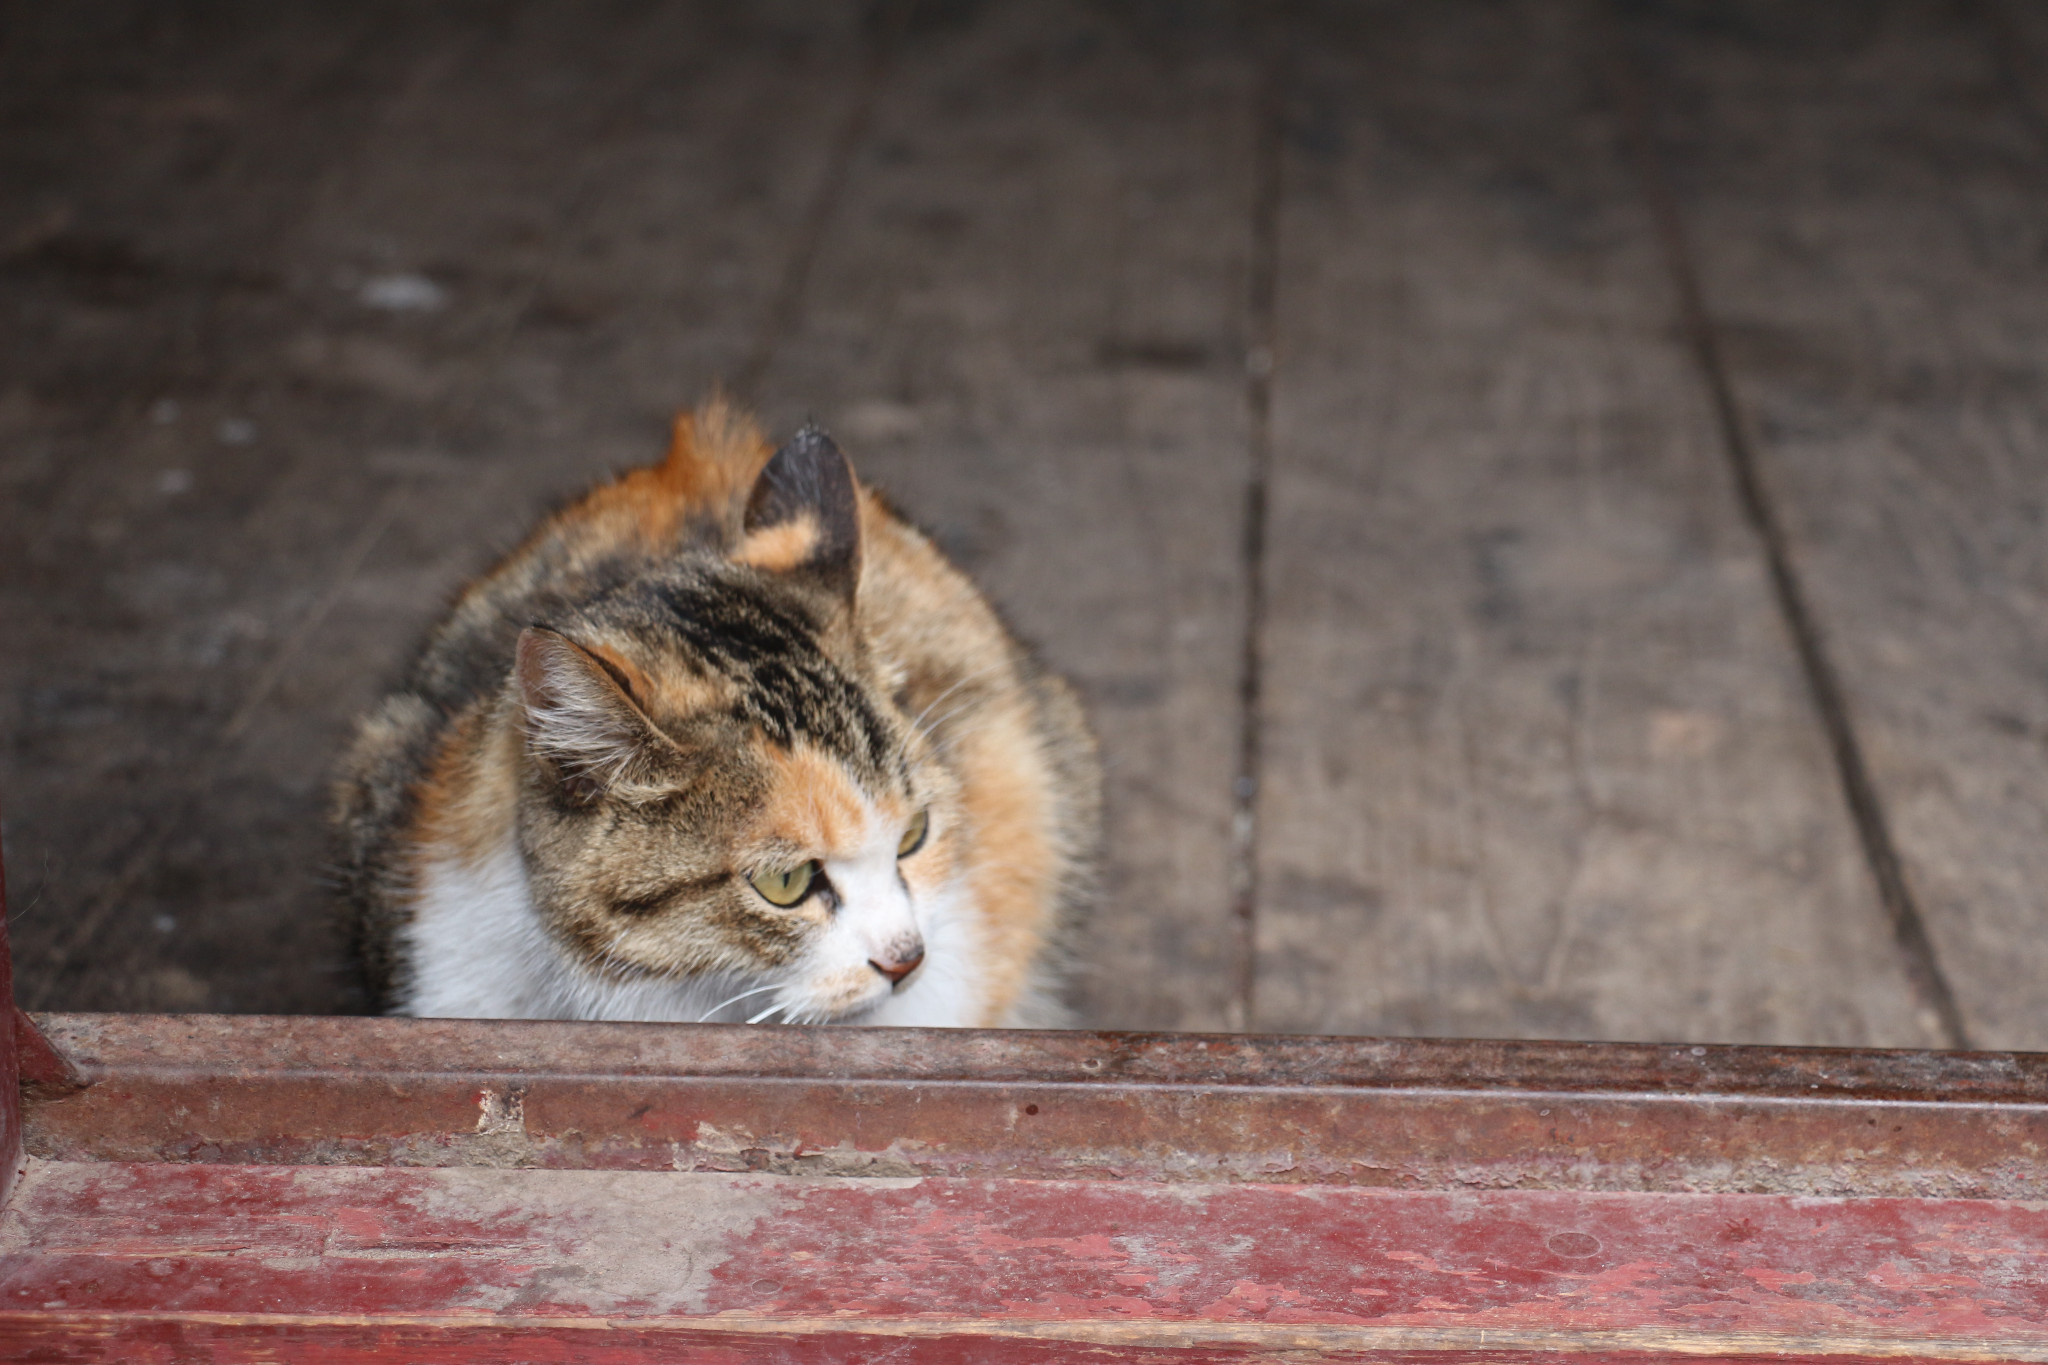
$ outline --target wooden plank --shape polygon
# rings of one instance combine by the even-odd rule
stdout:
[[[366,112],[315,98],[297,112],[301,145],[329,119],[362,128],[267,248],[285,287],[261,325],[222,322],[172,394],[182,406],[174,423],[139,420],[131,459],[157,520],[146,544],[112,561],[83,549],[85,595],[126,571],[164,589],[94,636],[77,629],[80,612],[42,613],[37,651],[6,656],[45,689],[69,678],[68,706],[97,718],[77,747],[21,751],[43,800],[41,847],[105,868],[104,880],[60,868],[22,929],[29,998],[125,1007],[337,1010],[356,1003],[320,870],[326,778],[354,714],[371,701],[459,581],[519,535],[546,504],[617,465],[650,459],[664,447],[668,416],[741,362],[780,282],[789,245],[865,62],[842,5],[726,19],[706,9],[527,3],[489,25],[423,18],[351,60],[391,62],[401,74]],[[227,25],[227,73],[295,37],[254,14]],[[164,462],[189,475],[190,493],[161,493]],[[226,420],[252,424],[248,445],[220,444]],[[150,765],[126,785],[108,776],[141,753]],[[129,669],[109,680],[99,671],[111,644]],[[124,842],[93,843],[92,830],[118,823]],[[184,708],[180,727],[151,724],[163,707]],[[28,767],[6,773],[9,791],[31,789]],[[193,658],[194,638],[219,636],[222,648]],[[62,717],[23,728],[61,737]],[[137,195],[146,207],[179,185]]]
[[[33,1155],[62,1160],[749,1171],[808,1176],[1067,1178],[1433,1189],[1493,1188],[2039,1199],[2048,1193],[2048,1057],[1606,1044],[705,1026],[311,1018],[42,1015],[42,1023],[90,1084],[83,1091],[33,1090],[25,1140]]]
[[[1297,75],[1281,229],[1265,756],[1260,795],[1259,1027],[1293,1030],[1900,1044],[1935,1038],[1906,988],[1754,537],[1738,512],[1703,388],[1674,329],[1676,305],[1602,82],[1599,30],[1587,6],[1331,8],[1292,38]]]
[[[9,306],[1,394],[0,612],[7,634],[0,718],[11,741],[0,754],[24,996],[40,994],[47,955],[150,831],[178,772],[207,747],[234,700],[221,694],[221,679],[249,668],[265,622],[238,610],[234,557],[247,505],[283,462],[277,448],[221,441],[222,422],[248,418],[237,377],[219,353],[274,350],[294,311],[293,262],[285,245],[323,182],[406,73],[405,43],[433,50],[432,34],[390,17],[278,7],[270,23],[247,30],[200,12],[112,4],[86,13],[16,15],[5,52],[4,254],[0,282]],[[173,1002],[189,977],[168,961],[131,996],[115,989],[97,999]],[[126,924],[124,942],[158,945],[148,912]]]
[[[859,469],[926,526],[1083,694],[1102,740],[1108,772],[1108,853],[1101,910],[1073,950],[1083,1017],[1101,1027],[1235,1027],[1228,879],[1236,656],[1244,580],[1238,552],[1246,437],[1241,409],[1242,285],[1250,210],[1251,67],[1229,25],[1197,13],[1036,5],[978,9],[907,33],[889,93],[818,260],[804,322],[762,382],[766,409],[783,427],[813,412],[834,429]]]
[[[1980,1045],[2038,1047],[2048,1040],[2048,714],[2048,513],[2039,267],[2044,148],[2037,121],[2001,73],[1999,50],[2017,37],[2048,38],[2024,6],[2009,11],[2022,30],[2000,33],[1945,5],[1738,6],[1714,27],[1650,19],[1635,25],[1660,102],[1660,129],[1745,423],[1813,605],[1935,959],[1955,991],[1969,1038]]]
[[[895,1343],[1083,1346],[1282,1352],[1424,1351],[1451,1361],[1503,1351],[1583,1355],[1635,1350],[1751,1359],[1801,1352],[1977,1359],[2048,1359],[2048,1218],[2035,1206],[1975,1201],[1793,1199],[1780,1196],[1385,1191],[1006,1181],[824,1181],[654,1173],[33,1164],[0,1224],[0,1339],[17,1358],[176,1360],[221,1343],[231,1359],[288,1343],[319,1352],[381,1328],[490,1329],[614,1348],[605,1359],[655,1359],[641,1343],[678,1333],[688,1347],[717,1332],[779,1344],[789,1359],[840,1359]]]

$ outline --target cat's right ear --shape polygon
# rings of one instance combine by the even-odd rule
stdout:
[[[746,507],[743,538],[734,558],[762,569],[806,576],[851,603],[859,576],[861,548],[858,492],[849,461],[827,434],[815,426],[805,426],[769,460],[757,480]]]
[[[518,639],[515,672],[523,706],[528,751],[573,800],[583,804],[610,793],[630,800],[668,790],[673,783],[663,781],[680,757],[671,742],[655,728],[611,671],[596,655],[554,630],[530,625]]]

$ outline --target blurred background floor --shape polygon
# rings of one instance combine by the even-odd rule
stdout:
[[[346,733],[450,595],[554,501],[661,450],[668,415],[723,381],[784,433],[810,414],[971,572],[1088,699],[1110,766],[1108,894],[1077,953],[1082,1015],[1096,1026],[2048,1048],[2048,13],[2019,3],[1174,3],[670,4],[511,0],[488,5],[7,4],[0,43],[0,794],[20,997],[33,1008],[330,1012],[363,1007],[322,880],[324,783]]]

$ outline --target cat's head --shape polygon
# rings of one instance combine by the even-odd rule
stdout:
[[[523,631],[508,693],[521,773],[519,832],[537,908],[552,932],[596,978],[763,988],[744,1012],[799,1022],[851,1018],[921,983],[927,930],[953,890],[961,841],[957,787],[928,740],[893,701],[902,679],[887,676],[860,637],[854,608],[862,561],[861,498],[846,459],[823,433],[808,429],[773,456],[757,480],[732,543],[624,580],[573,611]]]

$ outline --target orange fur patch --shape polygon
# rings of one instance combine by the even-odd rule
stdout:
[[[683,669],[667,668],[653,675],[636,665],[617,649],[602,643],[591,643],[583,646],[616,670],[627,682],[631,698],[641,712],[650,719],[687,717],[723,704],[727,690],[711,679]]]
[[[631,697],[641,699],[643,704],[649,693],[651,684],[646,674],[617,650],[601,643],[593,643],[580,646],[607,664],[625,683],[626,689]]]
[[[1055,853],[1043,822],[1051,794],[1034,777],[1043,772],[1042,758],[1021,714],[999,715],[965,739],[960,757],[963,804],[978,837],[966,871],[972,880],[986,938],[987,1013],[981,1024],[989,1027],[1004,1019],[1027,985],[1028,973],[1050,930]]]
[[[754,421],[732,406],[722,395],[715,395],[694,412],[680,412],[674,420],[670,448],[660,470],[678,497],[700,506],[734,505],[750,491],[772,452]]]
[[[515,727],[491,726],[484,710],[470,710],[446,733],[425,779],[419,785],[410,842],[420,851],[451,850],[464,862],[476,866],[492,853],[514,822],[517,799],[517,733]]]
[[[819,544],[820,528],[815,514],[806,512],[793,519],[748,535],[733,556],[736,561],[771,572],[786,572],[801,566],[812,558]]]
[[[717,395],[695,411],[680,413],[674,420],[670,449],[662,463],[628,473],[596,490],[553,520],[558,523],[597,523],[634,534],[645,543],[657,544],[673,538],[687,519],[699,514],[734,515],[773,452],[755,424]]]
[[[869,832],[868,821],[871,809],[886,822],[903,823],[910,816],[899,797],[871,798],[852,782],[839,762],[806,745],[788,751],[769,747],[770,790],[753,827],[758,838],[783,840],[824,859],[854,853]]]

